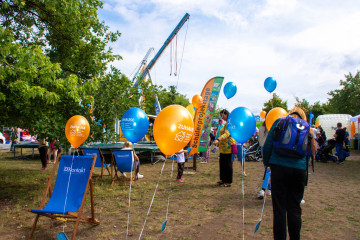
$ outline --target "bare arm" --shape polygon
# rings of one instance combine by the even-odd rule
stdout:
[[[139,159],[134,150],[134,157],[136,161],[139,161]]]

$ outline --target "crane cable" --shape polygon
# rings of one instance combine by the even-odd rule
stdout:
[[[180,75],[182,63],[183,57],[185,46],[187,34],[189,22],[190,21],[188,18],[187,25],[185,35],[183,47],[182,52],[181,58],[180,60],[179,71],[177,75],[177,79],[176,88],[177,90],[178,84],[178,83]]]

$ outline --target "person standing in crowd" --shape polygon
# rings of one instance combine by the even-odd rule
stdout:
[[[226,187],[231,187],[232,182],[233,178],[233,170],[231,158],[232,158],[232,150],[231,145],[232,145],[236,144],[236,140],[231,137],[229,132],[227,128],[227,123],[225,123],[223,127],[221,128],[219,136],[214,142],[213,144],[217,146],[218,145],[219,145],[220,157],[219,165],[220,171],[220,181],[217,183],[221,186]],[[220,113],[221,118],[225,121],[227,121],[228,115],[229,117],[229,113],[226,109],[222,109]]]
[[[39,149],[40,157],[42,165],[41,171],[42,171],[46,170],[47,166],[47,157],[48,143],[46,141],[45,137],[41,137],[43,138],[38,138],[39,144]]]
[[[203,159],[200,163],[209,163],[210,150],[212,143],[215,139],[215,135],[210,131],[209,140],[207,148],[207,150],[203,152],[201,152],[201,155]]]
[[[265,142],[263,151],[264,155],[263,158],[265,167],[270,166],[271,170],[272,195],[273,211],[273,232],[275,240],[282,240],[287,238],[287,228],[288,228],[290,239],[295,240],[300,239],[300,233],[302,222],[301,217],[302,213],[300,205],[304,194],[304,190],[307,182],[307,162],[306,157],[301,158],[287,157],[279,153],[274,151],[273,142],[274,144],[274,133],[280,120],[279,118],[274,123],[269,132]],[[304,112],[301,108],[295,107],[288,114],[294,118],[300,118],[306,121],[306,116]],[[312,137],[310,143],[311,149],[311,153],[314,157],[316,149],[314,135],[312,130],[309,131]]]
[[[337,154],[338,158],[338,164],[343,164],[344,160],[343,147],[345,136],[345,131],[342,127],[342,123],[338,121],[337,126],[338,129],[337,129],[334,135],[336,143],[335,144]]]
[[[185,161],[185,153],[189,152],[188,151],[184,149],[183,149],[176,153],[177,162],[178,166],[178,172],[176,181],[178,182],[182,182],[185,180],[181,177],[183,176]]]
[[[263,151],[263,147],[265,143],[267,137],[268,131],[266,127],[266,123],[265,120],[259,128],[258,137],[259,145],[261,148],[261,152]],[[257,196],[259,199],[263,199],[263,198],[265,195],[266,188],[262,188],[259,192]],[[271,179],[269,182],[268,188],[266,194],[270,196],[271,194]],[[263,179],[264,181],[266,174],[266,169],[267,169],[266,167],[264,172]],[[269,170],[270,170],[269,166],[268,169]],[[262,153],[261,155],[263,155]]]
[[[322,137],[324,136],[322,136],[320,131],[317,131],[316,136],[317,149],[321,148],[324,144],[325,142],[324,138]]]
[[[318,130],[320,131],[322,138],[323,136],[324,141],[326,141],[326,134],[321,125],[320,127],[319,125]]]
[[[346,159],[346,158],[350,156],[350,149],[349,151],[350,143],[350,136],[349,132],[348,132],[346,127],[344,128],[345,134],[344,140],[343,153],[343,157],[345,161]]]
[[[56,161],[58,150],[57,146],[55,144],[57,140],[55,140],[50,143],[49,142],[49,146],[47,158],[47,163],[54,163],[55,165]],[[53,153],[53,162],[51,162],[51,156]]]
[[[220,118],[219,123],[216,133],[215,138],[218,139],[220,135],[220,131],[223,127],[226,122],[226,120],[221,119]]]
[[[11,128],[11,132],[10,139],[11,142],[10,151],[13,151],[13,145],[18,143],[18,129],[16,128]]]
[[[245,169],[245,155],[244,157],[246,150],[247,149],[243,148],[243,144],[236,141],[237,154],[232,154],[232,162],[234,161],[235,157],[235,155],[237,155],[238,160],[241,164],[242,170],[241,176],[242,175],[246,177],[247,175]]]

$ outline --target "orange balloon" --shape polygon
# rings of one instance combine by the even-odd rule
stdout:
[[[262,119],[265,119],[266,115],[266,111],[261,111],[260,116]]]
[[[68,120],[65,127],[65,133],[66,137],[72,146],[76,148],[80,146],[88,138],[90,130],[90,127],[88,122],[86,118],[80,115],[75,115]]]
[[[197,109],[198,109],[202,106],[203,102],[203,98],[199,95],[197,94],[193,96],[192,101],[193,106]]]
[[[268,113],[266,117],[266,127],[269,131],[270,130],[273,124],[277,119],[287,116],[289,114],[284,109],[280,107],[276,107],[276,108],[271,109]]]
[[[170,105],[162,110],[157,116],[154,123],[153,128],[153,133],[155,141],[161,152],[166,155],[170,155],[174,154],[185,147],[191,139],[193,135],[194,131],[194,127],[193,120],[190,113],[185,107],[178,105]]]

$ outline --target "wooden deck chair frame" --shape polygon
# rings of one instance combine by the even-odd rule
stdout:
[[[97,225],[100,223],[95,217],[93,190],[92,175],[96,159],[96,156],[93,156],[93,162],[90,171],[89,176],[84,193],[80,206],[77,213],[73,212],[69,212],[65,215],[61,214],[43,213],[35,213],[36,215],[28,240],[32,239],[38,221],[40,216],[44,216],[65,222],[75,222],[75,225],[71,239],[74,240],[76,235],[77,229],[80,222],[85,222]],[[43,209],[44,208],[47,195],[49,194],[50,198],[52,193],[51,184],[52,180],[55,174],[56,169],[58,169],[59,161],[61,157],[61,154],[58,154],[56,163],[54,166],[48,181],[48,183],[40,204],[39,209]],[[87,193],[90,187],[91,207],[91,217],[84,217],[82,214],[85,201]],[[31,212],[31,208],[27,211]]]
[[[99,151],[101,162],[102,160],[101,173],[100,175],[93,173],[94,178],[96,175],[98,179],[99,178],[102,178],[102,176],[110,176],[112,179],[113,173],[113,169],[111,165],[113,165],[112,161],[110,164],[109,164],[106,164],[105,159],[100,148],[96,149]],[[80,149],[83,156],[85,156],[84,149],[82,148]],[[109,173],[105,175],[104,172],[108,171],[107,172]],[[109,169],[109,165],[110,165],[111,170]]]
[[[114,154],[114,152],[111,148],[110,152],[111,150],[112,161],[115,171],[114,177],[112,181],[112,185],[115,180],[115,179],[117,180],[121,180],[119,181],[124,180],[118,176],[118,172],[121,172],[118,169],[118,167],[116,163],[116,160]],[[134,159],[134,172],[133,181],[136,181],[138,179],[137,174],[138,174],[138,170],[135,158]],[[132,154],[134,154],[134,153],[132,149]],[[129,149],[128,151],[130,151]]]

